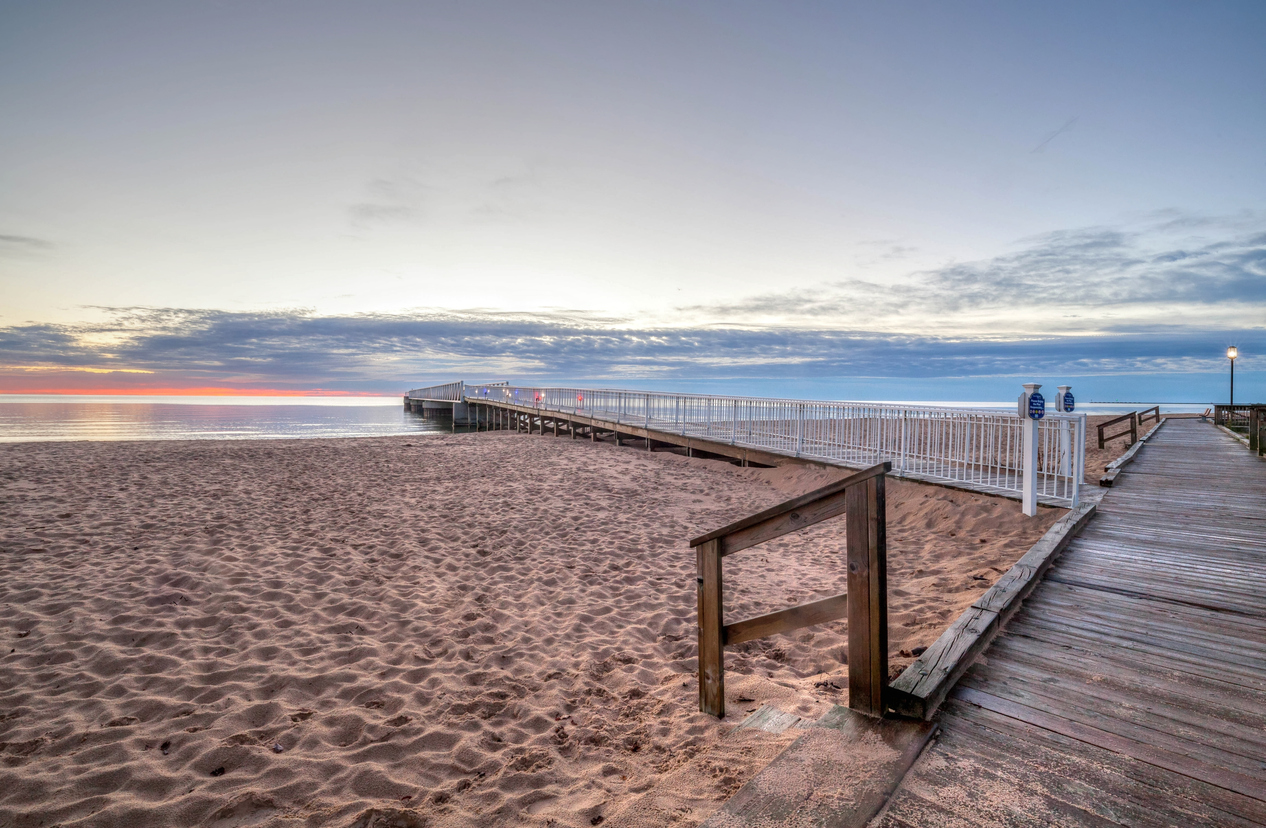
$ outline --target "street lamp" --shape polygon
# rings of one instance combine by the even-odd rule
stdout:
[[[1238,355],[1238,348],[1234,346],[1227,347],[1226,355],[1230,362],[1230,406],[1234,407],[1234,362]]]

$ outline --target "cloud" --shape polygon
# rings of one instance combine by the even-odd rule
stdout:
[[[391,180],[378,178],[367,185],[367,198],[363,201],[349,205],[347,211],[353,225],[362,228],[411,220],[420,215],[424,194],[426,187],[414,179],[406,176]]]
[[[1062,126],[1045,137],[1030,153],[1039,153],[1044,152],[1046,147],[1057,137],[1062,134],[1071,130],[1078,121],[1078,117],[1072,117]]]
[[[7,253],[27,253],[47,251],[52,249],[56,246],[50,241],[41,238],[23,235],[11,234],[0,234],[0,254]]]
[[[1050,233],[1024,240],[1019,250],[983,261],[951,264],[885,284],[857,278],[743,298],[733,301],[677,309],[695,319],[719,319],[734,324],[829,324],[877,329],[982,335],[1019,335],[1028,332],[1099,334],[1138,322],[1178,327],[1251,326],[1266,318],[1266,220],[1214,222],[1168,216],[1140,227],[1094,227]]]
[[[1216,220],[1166,212],[1132,227],[1089,227],[1024,239],[1012,252],[977,262],[953,263],[888,283],[852,279],[676,310],[656,320],[564,309],[519,314],[484,308],[387,314],[320,315],[305,309],[246,312],[176,308],[101,308],[105,322],[66,325],[34,324],[0,327],[0,389],[19,387],[16,377],[76,371],[111,371],[112,381],[221,386],[395,391],[428,377],[497,375],[522,379],[654,380],[995,377],[1040,374],[1068,376],[1223,372],[1225,346],[1241,346],[1240,371],[1262,370],[1266,343],[1266,225],[1258,215]]]
[[[246,313],[212,310],[115,308],[108,323],[71,326],[30,325],[0,328],[0,366],[40,368],[153,371],[153,383],[211,385],[398,390],[426,377],[491,375],[533,379],[599,377],[615,382],[634,379],[676,380],[738,378],[893,377],[906,378],[1005,376],[1036,373],[1074,375],[1224,370],[1225,331],[1188,331],[1177,335],[1147,331],[1123,332],[1111,336],[996,339],[917,336],[859,331],[779,329],[604,327],[559,313],[510,315],[486,312],[422,312],[406,315],[319,316],[305,311]],[[1266,329],[1241,332],[1240,344],[1251,363],[1266,349]]]

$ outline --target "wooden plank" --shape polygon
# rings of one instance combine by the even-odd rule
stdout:
[[[802,717],[784,712],[769,704],[764,704],[757,710],[748,715],[732,732],[747,729],[754,729],[776,734],[781,733],[791,728],[801,726],[803,721]]]
[[[1255,672],[1237,670],[1232,664],[1177,652],[1167,647],[1149,646],[1113,636],[1105,636],[1088,639],[1082,630],[1070,629],[1066,626],[1041,623],[1036,617],[1025,617],[1023,628],[1009,629],[1009,634],[1027,636],[1046,646],[1093,654],[1110,649],[1114,659],[1127,659],[1132,663],[1145,664],[1157,669],[1167,669],[1175,673],[1184,673],[1204,679],[1216,680],[1258,692],[1266,692],[1266,678]]]
[[[1100,478],[1099,483],[1100,487],[1112,487],[1115,483],[1117,477],[1123,467],[1131,463],[1139,452],[1144,443],[1157,433],[1166,420],[1162,420],[1140,439],[1135,441],[1123,455],[1105,466],[1106,473]]]
[[[998,663],[991,658],[987,670],[967,672],[960,686],[977,688],[1073,720],[1084,721],[1113,733],[1119,724],[1141,741],[1163,746],[1170,742],[1184,745],[1180,751],[1186,755],[1199,755],[1205,751],[1210,760],[1228,767],[1246,766],[1248,775],[1262,776],[1266,768],[1252,772],[1256,757],[1266,754],[1266,733],[1248,728],[1234,712],[1228,720],[1211,715],[1179,698],[1164,699],[1155,694],[1141,695],[1136,688],[1121,687],[1105,681],[1079,676],[1058,666],[1026,664],[1010,659]]]
[[[1205,675],[1173,669],[1166,660],[1141,657],[1134,653],[1114,651],[1097,652],[1055,645],[1049,642],[1009,630],[1002,641],[995,643],[1001,658],[1013,659],[1018,663],[1035,662],[1056,665],[1065,672],[1081,670],[1089,675],[1091,681],[1123,682],[1131,677],[1137,679],[1135,691],[1157,693],[1159,697],[1167,694],[1190,699],[1211,711],[1232,709],[1240,712],[1258,704],[1259,691],[1228,682],[1216,675]],[[1259,720],[1259,714],[1238,716],[1246,725]]]
[[[843,503],[838,510],[829,510],[824,514],[812,512],[801,515],[799,511],[823,501],[829,501],[834,509],[834,495],[844,492],[848,487],[879,475],[887,474],[891,469],[891,462],[884,462],[800,496],[789,500],[690,540],[690,546],[695,547],[713,539],[726,538],[728,554],[806,527],[844,512]]]
[[[973,824],[989,824],[991,815],[1008,808],[1026,808],[1025,820],[1013,810],[1011,824],[1050,824],[1055,821],[1045,810],[1052,804],[1037,797],[1044,793],[1125,826],[1253,826],[1266,822],[1266,805],[1209,784],[962,702],[951,700],[944,709],[953,717],[954,727],[941,729],[939,740],[926,754],[938,760],[935,769],[925,769],[923,761],[915,765],[887,810],[923,825],[930,823],[917,821],[918,804],[904,801],[906,789],[935,797],[940,788],[1002,792],[1003,803],[981,802],[979,798],[937,797],[962,803],[960,813],[977,816]],[[959,758],[973,760],[977,768],[964,767]]]
[[[786,749],[703,824],[703,828],[756,828],[760,826],[816,826],[820,828],[862,828],[877,814],[936,731],[933,723],[871,718],[837,705]]]
[[[1095,504],[1084,504],[1061,518],[1047,532],[1016,564],[892,683],[886,698],[886,708],[899,714],[921,718],[930,717],[974,658],[985,650],[1002,623],[1011,617],[1058,556],[1096,513]]]
[[[1262,802],[1266,803],[1266,788],[1260,780],[1230,769],[1216,767],[1202,761],[1088,725],[1071,721],[977,689],[961,687],[954,691],[955,698],[1038,727],[1178,773]]]
[[[724,627],[723,641],[725,645],[731,645],[838,619],[844,617],[847,611],[847,592],[838,595],[730,624]]]
[[[846,489],[847,508],[846,529],[848,566],[847,587],[851,599],[848,603],[849,708],[867,715],[881,716],[885,713],[884,692],[887,684],[888,630],[886,570],[886,542],[884,477],[878,474]]]
[[[973,603],[972,607],[998,613],[1005,622],[1030,592],[1056,559],[1095,515],[1097,508],[1095,504],[1083,504],[1061,518],[992,586]]]
[[[900,715],[926,719],[932,715],[956,682],[997,632],[999,621],[998,613],[973,607],[962,615],[913,663],[889,686],[886,696],[887,709]]]
[[[723,654],[722,587],[722,559],[719,548],[719,542],[714,540],[697,547],[698,658],[700,705],[701,711],[722,718],[725,714]]]

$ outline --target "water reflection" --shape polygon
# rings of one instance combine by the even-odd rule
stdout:
[[[64,441],[73,440],[246,439],[314,438],[384,436],[454,431],[451,418],[405,412],[398,397],[391,404],[373,403],[356,405],[343,400],[327,404],[308,400],[278,404],[255,402],[226,404],[218,403],[158,402],[68,401],[0,401],[0,442]]]

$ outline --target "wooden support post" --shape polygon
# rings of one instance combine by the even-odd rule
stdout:
[[[870,716],[882,716],[884,711],[883,693],[887,685],[888,626],[887,621],[885,495],[884,477],[878,474],[847,489],[846,523],[847,557],[849,708]]]
[[[619,435],[618,430],[613,431],[615,440],[615,444],[617,447],[621,446],[620,438]]]
[[[1261,406],[1253,406],[1249,412],[1249,448],[1253,451],[1260,451],[1260,446],[1259,434]]]
[[[723,651],[722,585],[722,559],[719,539],[714,539],[697,547],[697,567],[699,698],[701,711],[722,718],[725,714]]]
[[[1132,412],[1130,419],[1130,445],[1133,446],[1138,440],[1137,430],[1138,428],[1138,417],[1137,412]]]
[[[555,415],[553,423],[553,436],[558,437],[559,425],[559,418]]]

